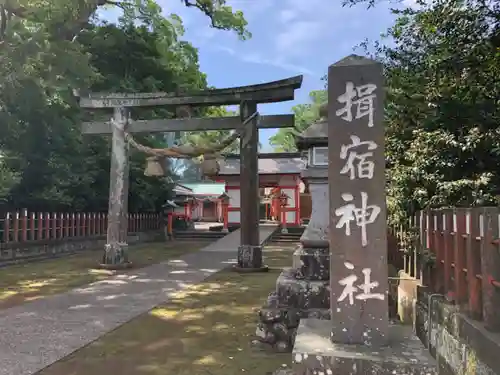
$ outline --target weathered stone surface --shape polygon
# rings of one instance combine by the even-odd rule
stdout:
[[[311,196],[312,204],[312,208],[310,220],[300,239],[302,245],[306,248],[328,248],[329,244],[328,240],[329,208],[329,191],[327,181],[327,172],[326,168],[318,168],[310,167],[309,169],[315,169],[323,172],[313,178],[309,175],[311,170],[304,171],[302,174],[304,179],[306,179],[309,183],[309,189]]]
[[[426,287],[418,287],[418,300],[416,306],[416,333],[420,339],[428,348],[431,354],[436,358],[439,365],[440,374],[445,375],[465,374],[484,375],[500,374],[500,336],[487,331],[482,323],[469,318],[455,305],[450,304],[445,301],[444,296],[435,295],[429,300],[430,295],[426,291]]]
[[[283,270],[277,280],[277,287],[276,291],[280,306],[287,306],[293,308],[301,309],[328,308],[330,304],[329,295],[329,283],[326,281],[318,281],[300,280],[295,277],[295,271],[290,268]]]
[[[262,247],[253,245],[244,244],[238,247],[238,251],[237,266],[242,269],[247,268],[252,268],[259,269],[263,267],[262,260]],[[243,227],[241,230],[243,231]]]
[[[279,296],[275,291],[268,296],[266,305],[259,311],[259,322],[257,326],[255,335],[257,339],[251,342],[255,348],[264,346],[270,347],[279,352],[289,352],[293,346],[295,335],[301,319],[306,318],[330,319],[330,314],[329,305],[322,308],[308,308],[291,306],[286,303],[280,305]],[[304,301],[300,296],[294,299],[296,301]]]
[[[293,267],[296,271],[296,276],[298,279],[315,280],[329,280],[330,274],[329,270],[330,268],[330,259],[329,248],[303,248],[302,246],[294,252],[293,258],[294,262]]]
[[[434,375],[438,373],[436,364],[434,360],[425,349],[423,345],[413,333],[411,327],[399,325],[389,325],[387,340],[385,346],[375,348],[362,344],[354,344],[332,343],[330,339],[330,328],[335,322],[312,319],[303,319],[300,324],[295,341],[292,357],[293,361],[293,370],[296,375],[315,375],[322,374],[333,375],[363,375],[367,374],[374,375]]]
[[[384,135],[384,84],[382,63],[361,56],[351,55],[330,66],[328,76],[328,163],[330,215],[329,234],[331,255],[330,262],[330,285],[332,305],[332,340],[339,343],[360,344],[366,342],[366,328],[371,328],[371,345],[384,345],[388,323],[388,303],[387,226],[386,217]]]

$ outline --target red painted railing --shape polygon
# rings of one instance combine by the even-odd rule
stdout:
[[[102,236],[106,234],[107,226],[107,214],[103,213],[39,213],[29,212],[25,209],[17,212],[9,212],[0,219],[1,242],[21,242],[41,240],[62,240],[66,238],[98,236]],[[159,214],[153,213],[134,213],[128,215],[128,233],[134,233],[160,229],[161,225],[161,218]]]
[[[418,243],[420,251],[419,258],[422,263],[422,251],[427,250],[427,254],[432,254],[434,261],[426,266],[420,265],[423,284],[429,288],[431,292],[442,294],[446,296],[447,300],[459,306],[461,310],[474,319],[483,321],[487,329],[496,332],[500,330],[500,207],[487,207],[485,208],[462,208],[431,210],[419,212],[414,219],[414,225],[418,230]]]

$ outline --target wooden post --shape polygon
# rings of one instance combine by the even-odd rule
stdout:
[[[37,223],[37,240],[42,240],[44,237],[44,232],[43,234],[44,228],[44,217],[43,213],[39,212],[38,214]]]
[[[57,219],[57,215],[54,211],[51,216],[52,216],[51,221],[51,239],[57,239],[58,224]]]
[[[499,212],[498,208],[484,208],[482,210],[485,224],[484,228],[483,239],[481,247],[482,291],[482,309],[485,326],[488,330],[495,332],[500,332],[500,252],[498,247],[500,234],[499,231]]]
[[[11,225],[11,213],[9,212],[7,212],[5,216],[4,223],[3,242],[7,243],[11,241],[10,240],[11,236],[10,237],[11,228],[10,223]]]
[[[51,225],[50,213],[48,213],[46,212],[44,216],[45,232],[45,239],[47,240],[51,239],[50,231]]]
[[[35,240],[36,238],[36,216],[34,212],[33,211],[30,215],[29,224],[29,239],[31,240]]]
[[[127,253],[127,248],[126,217],[128,206],[128,173],[129,169],[128,150],[128,143],[125,139],[125,134],[124,130],[128,120],[128,111],[125,107],[114,108],[112,144],[109,198],[107,240],[103,257],[102,265],[108,268],[125,266],[129,264]]]
[[[454,256],[455,262],[454,275],[456,295],[456,304],[462,308],[467,301],[467,292],[466,271],[465,254],[466,248],[465,243],[466,239],[465,235],[465,223],[466,217],[464,209],[454,209],[454,227],[455,237],[454,250],[455,254]]]
[[[13,232],[12,241],[15,242],[19,242],[19,212],[15,212],[14,216],[13,227]]]
[[[467,282],[469,286],[468,313],[473,319],[480,320],[482,319],[482,302],[481,281],[477,276],[481,274],[479,267],[481,262],[477,262],[481,246],[480,227],[481,216],[478,208],[467,209],[466,231],[469,236],[466,250],[467,278]]]
[[[21,211],[21,242],[26,242],[28,239],[28,211],[26,208]]]
[[[328,78],[328,138],[329,160],[328,170],[330,190],[330,269],[332,341],[348,344],[363,344],[377,346],[385,344],[388,327],[388,303],[386,298],[388,291],[387,235],[385,191],[385,171],[383,118],[384,84],[381,63],[363,57],[352,55],[329,67]]]
[[[452,277],[453,271],[452,264],[454,264],[453,241],[453,211],[450,209],[442,209],[442,223],[443,237],[444,281],[444,287],[446,292],[446,296],[449,300],[456,301],[456,287],[453,283],[454,278]]]
[[[248,121],[240,141],[240,181],[243,181],[240,192],[241,196],[241,217],[240,221],[241,227],[241,241],[238,250],[238,264],[235,269],[245,272],[252,271],[267,270],[262,261],[262,249],[260,245],[259,230],[259,187],[258,164],[258,117],[254,114],[258,111],[256,102],[242,102],[240,106],[241,119],[244,123],[249,117],[254,116],[252,120]]]

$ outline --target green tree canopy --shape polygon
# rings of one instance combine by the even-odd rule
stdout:
[[[395,25],[389,29],[387,35],[391,43],[385,47],[380,41],[364,51],[384,63],[387,98],[385,108],[386,147],[388,199],[391,223],[404,224],[408,215],[424,207],[497,204],[500,191],[500,87],[500,3],[483,0],[437,0],[421,3],[421,8],[392,10],[398,16]],[[285,150],[291,149],[291,136],[282,136],[291,133],[283,131],[275,136],[273,144]],[[347,4],[363,3],[373,6],[374,1],[348,0]],[[297,118],[297,129],[300,125],[303,114]],[[306,113],[312,105],[305,105]]]
[[[1,78],[0,105],[0,200],[12,208],[26,207],[35,210],[105,210],[107,206],[109,179],[109,160],[110,145],[107,137],[81,135],[80,123],[89,118],[109,118],[111,113],[104,111],[82,111],[72,94],[75,87],[97,91],[171,91],[181,86],[191,90],[207,88],[206,77],[200,70],[197,50],[189,43],[181,40],[183,30],[181,21],[177,16],[163,17],[159,6],[153,1],[132,1],[114,2],[65,0],[51,3],[37,1],[9,3],[0,8],[0,16],[7,17],[1,36],[0,56],[5,68]],[[153,209],[163,202],[169,190],[165,180],[144,177],[144,155],[133,152],[131,161],[130,210]],[[240,12],[234,12],[221,1],[182,1],[188,6],[197,8],[208,15],[214,27],[235,31],[243,38],[247,37],[246,22]],[[103,23],[94,17],[98,7],[116,5],[123,9],[123,16],[117,26]],[[135,118],[173,117],[173,109],[136,109],[131,115]],[[143,140],[161,147],[165,144],[163,136],[147,136]]]
[[[295,122],[293,128],[282,128],[278,130],[276,134],[269,138],[269,142],[276,152],[291,152],[296,151],[296,147],[295,143],[297,135],[299,135],[313,122],[319,119],[319,110],[322,104],[327,103],[327,94],[325,90],[318,90],[310,92],[309,96],[311,103],[295,105],[292,110],[295,115]]]

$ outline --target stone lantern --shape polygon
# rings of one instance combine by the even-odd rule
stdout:
[[[230,199],[229,195],[225,192],[218,197],[221,202],[222,206],[223,226],[222,232],[227,233],[228,231],[228,210]]]
[[[328,236],[329,214],[328,160],[328,123],[325,115],[324,106],[320,111],[321,119],[314,123],[297,138],[297,148],[307,155],[306,167],[302,172],[301,177],[309,187],[312,204],[311,216],[308,224],[300,240],[301,246],[294,254],[294,267],[297,271],[297,276],[313,280],[329,280],[329,241]]]
[[[282,352],[291,350],[294,343],[296,331],[301,319],[307,318],[330,319],[329,264],[329,241],[328,236],[329,214],[328,159],[328,150],[327,121],[324,116],[319,120],[315,122],[297,138],[297,145],[307,158],[306,166],[302,173],[302,178],[309,187],[312,203],[312,211],[310,220],[300,240],[300,244],[294,253],[293,267],[284,269],[277,280],[275,291],[270,294],[265,305],[259,312],[259,322],[256,332],[257,339],[253,341],[254,345],[265,346],[271,346],[274,350]]]

